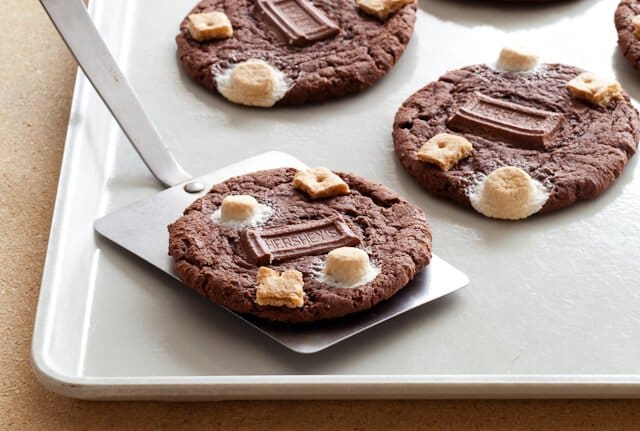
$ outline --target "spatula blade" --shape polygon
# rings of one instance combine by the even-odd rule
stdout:
[[[168,235],[167,226],[178,218],[193,201],[204,194],[214,185],[231,177],[261,170],[288,167],[303,169],[307,166],[292,156],[279,152],[267,152],[192,180],[204,184],[203,192],[196,194],[186,192],[181,185],[164,190],[149,198],[132,204],[97,220],[94,227],[99,234],[141,258],[176,279],[172,259],[168,254]],[[461,272],[434,255],[430,265],[415,277],[413,281],[390,299],[365,312],[332,321],[294,327],[272,323],[255,318],[232,313],[284,346],[299,353],[316,353],[391,318],[448,294],[468,284],[468,278]]]

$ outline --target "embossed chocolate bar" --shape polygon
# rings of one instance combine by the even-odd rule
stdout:
[[[339,33],[339,29],[337,25],[324,15],[324,13],[307,0],[257,0],[257,4],[263,16],[284,35],[290,45],[302,46],[310,44],[316,41],[335,36]]]
[[[243,231],[240,236],[240,244],[252,261],[261,266],[302,256],[321,254],[342,246],[353,246],[359,244],[360,240],[340,217],[333,216],[326,219],[293,225],[289,225],[260,230],[250,229]]]
[[[476,93],[474,99],[450,117],[446,125],[453,130],[473,134],[487,138],[505,141],[517,147],[544,151],[548,143],[564,120],[564,115],[527,107],[497,99]]]

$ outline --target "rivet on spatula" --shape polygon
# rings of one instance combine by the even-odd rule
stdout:
[[[204,189],[205,185],[199,182],[191,182],[184,185],[184,190],[189,193],[197,193],[201,192]]]

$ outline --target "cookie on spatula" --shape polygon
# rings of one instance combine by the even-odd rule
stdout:
[[[300,323],[335,318],[366,310],[391,297],[410,282],[417,273],[430,263],[431,255],[431,232],[422,210],[408,202],[386,187],[351,174],[335,173],[326,168],[317,168],[301,171],[290,168],[281,168],[235,177],[217,185],[185,210],[184,215],[169,227],[169,253],[174,259],[176,273],[184,283],[213,302],[239,313],[250,314],[273,321]]]

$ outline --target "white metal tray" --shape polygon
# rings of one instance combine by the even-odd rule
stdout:
[[[174,0],[93,0],[90,4],[92,16],[172,151],[194,175],[270,150],[283,150],[312,165],[326,165],[383,182],[424,208],[434,228],[434,252],[469,275],[472,283],[464,290],[395,319],[319,354],[304,356],[287,351],[190,292],[165,275],[94,234],[93,221],[99,217],[160,190],[81,74],[77,81],[33,340],[33,369],[44,384],[58,392],[74,397],[120,399],[149,398],[178,399],[284,398],[640,396],[640,292],[637,265],[640,255],[640,185],[636,156],[616,183],[599,199],[562,212],[515,223],[494,222],[424,194],[394,158],[390,133],[395,110],[408,95],[450,69],[473,63],[493,61],[505,41],[533,46],[545,60],[578,65],[606,76],[615,76],[633,97],[640,96],[640,79],[618,52],[612,17],[617,0],[586,0],[525,7],[444,0],[421,1],[415,35],[402,59],[387,77],[363,94],[318,106],[292,109],[255,110],[228,104],[192,83],[179,69],[173,38],[179,23],[192,3]]]

